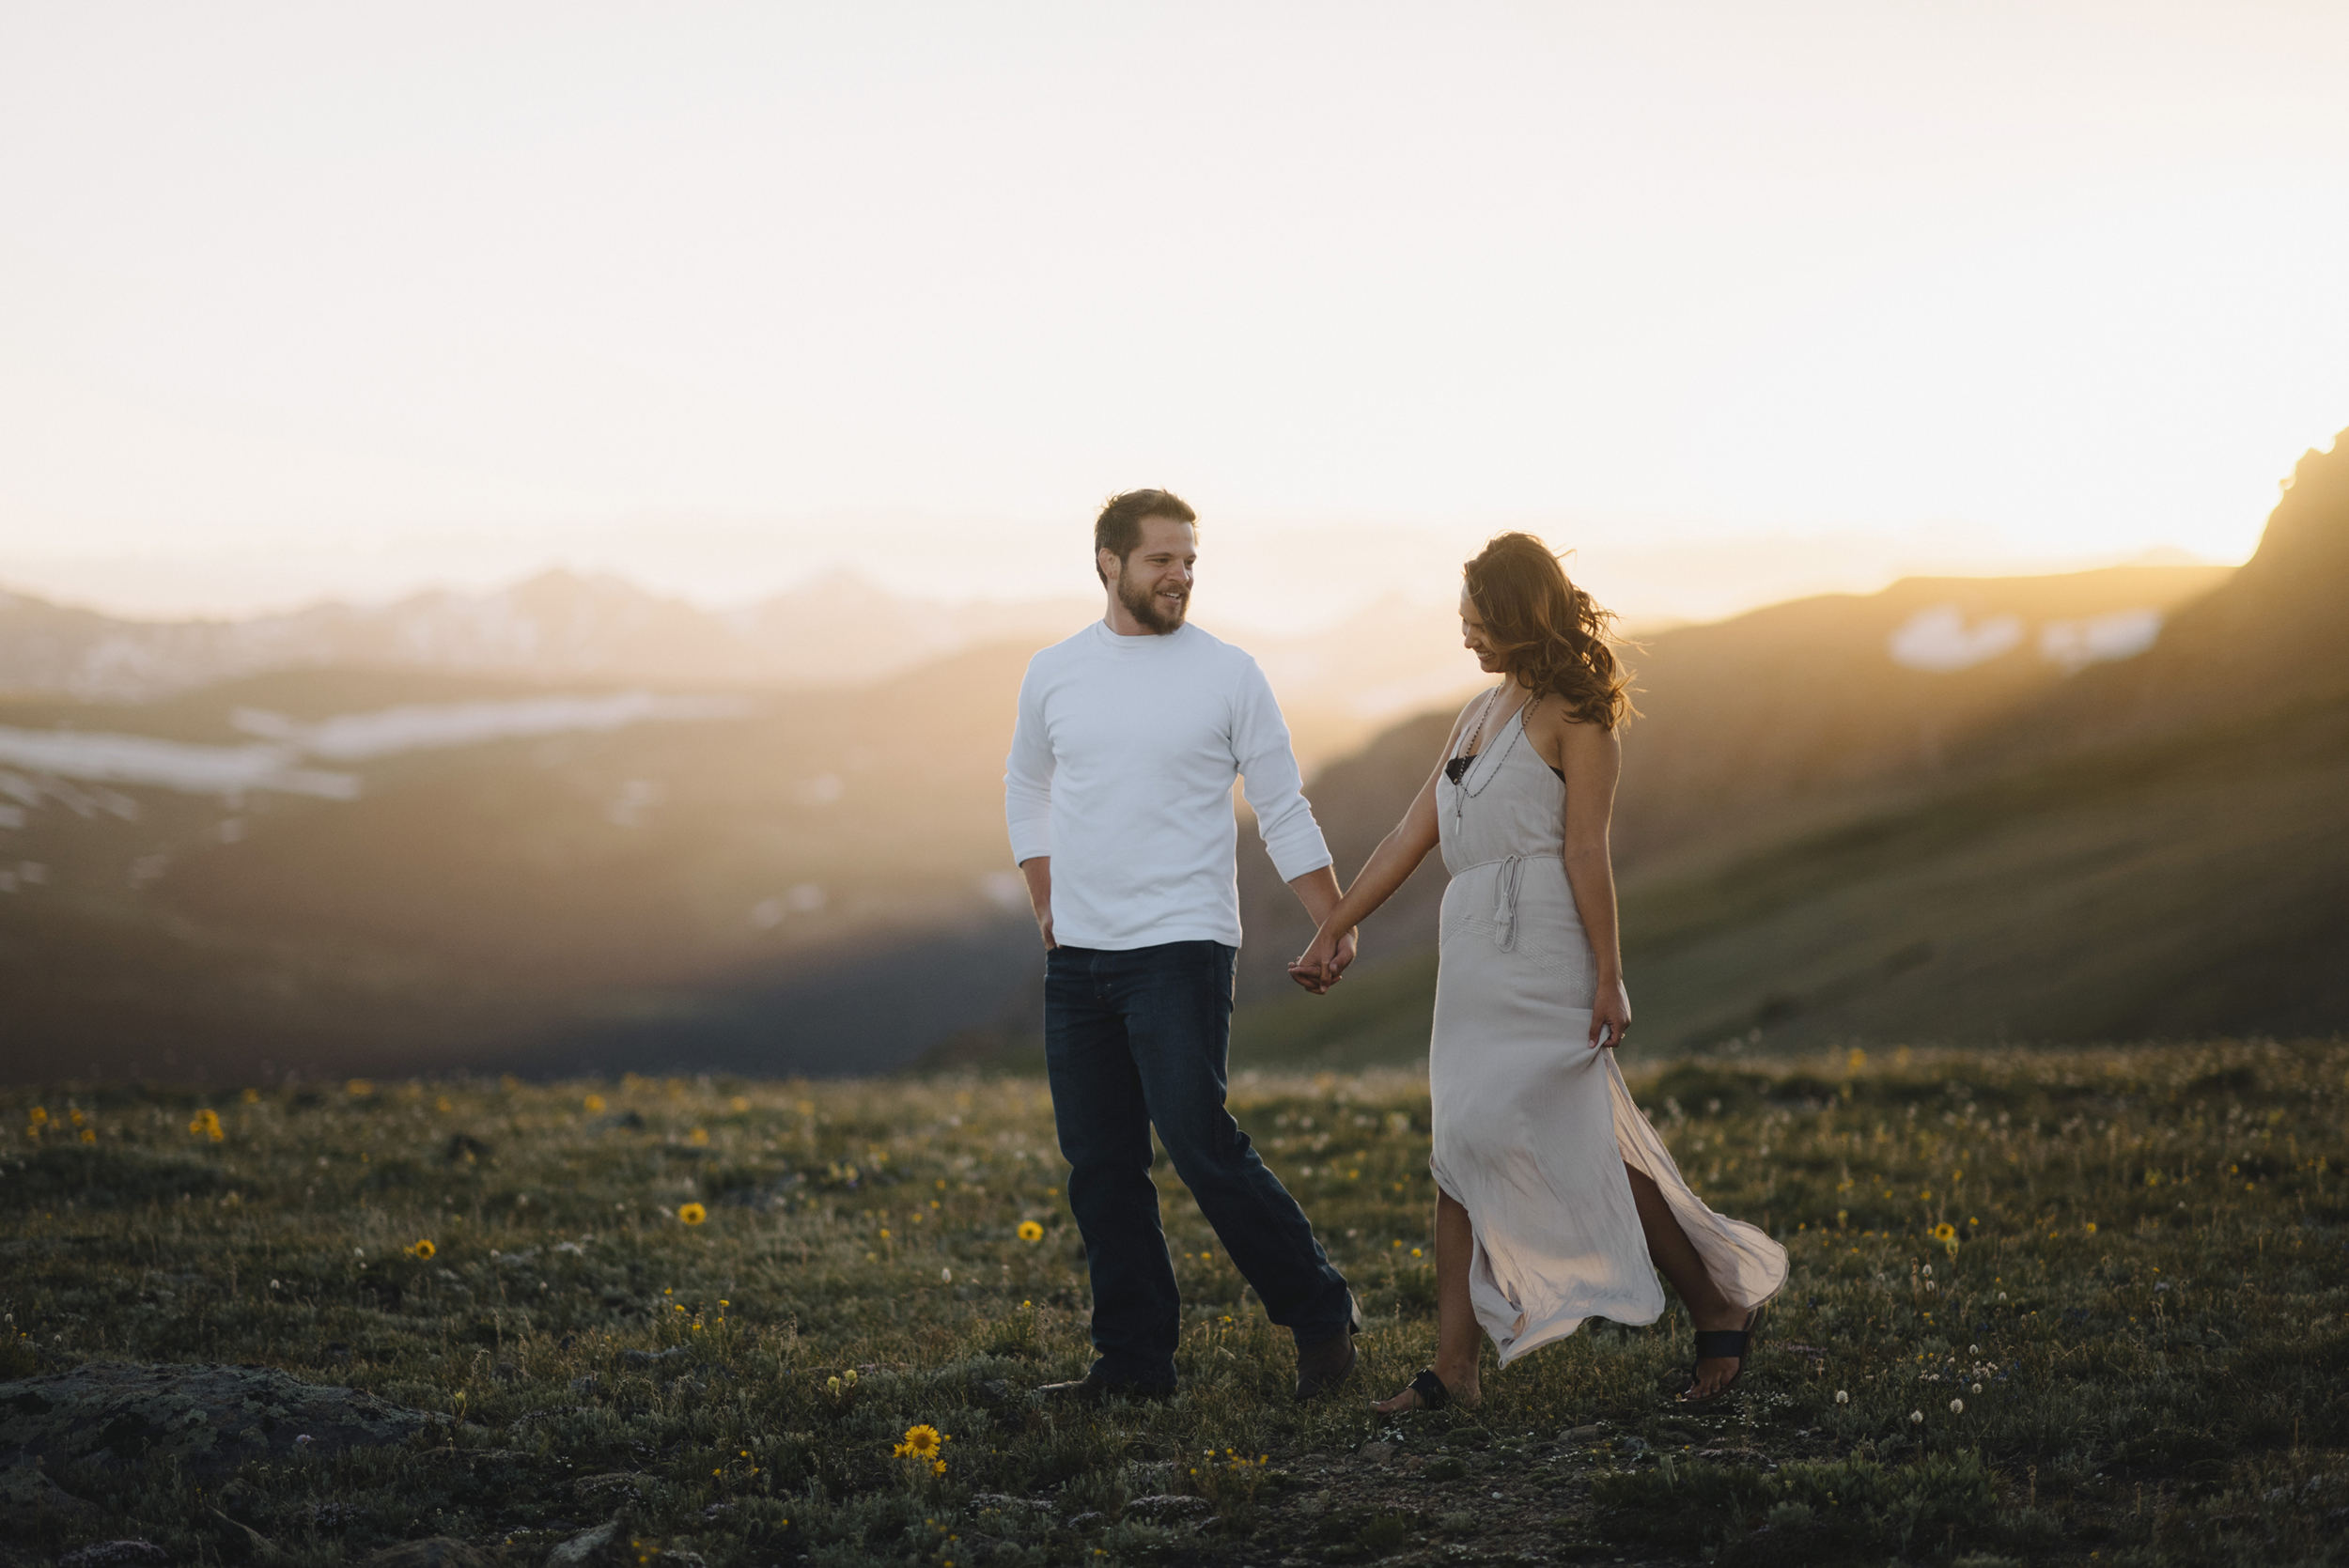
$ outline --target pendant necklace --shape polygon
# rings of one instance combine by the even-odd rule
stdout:
[[[1461,758],[1468,764],[1455,782],[1455,829],[1462,822],[1467,799],[1481,795],[1498,774],[1524,728],[1521,722],[1510,733],[1497,761],[1471,788],[1467,779],[1483,754],[1478,749],[1489,720],[1503,688],[1495,688],[1469,739],[1469,749]],[[1517,720],[1540,698],[1538,693],[1530,696],[1511,717]]]

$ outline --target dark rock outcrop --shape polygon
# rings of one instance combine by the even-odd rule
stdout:
[[[191,1476],[220,1475],[246,1462],[397,1442],[446,1418],[393,1405],[360,1389],[306,1384],[277,1369],[254,1366],[165,1366],[94,1361],[70,1371],[0,1383],[0,1453],[18,1463],[39,1459],[53,1475],[83,1467],[109,1470],[170,1462]]]

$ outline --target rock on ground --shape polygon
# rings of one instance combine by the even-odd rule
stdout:
[[[58,1568],[168,1568],[174,1560],[164,1548],[144,1539],[123,1539],[91,1545],[65,1556],[58,1560]]]
[[[52,1474],[85,1466],[111,1471],[132,1466],[175,1463],[189,1476],[216,1476],[248,1461],[397,1442],[444,1418],[399,1406],[356,1389],[303,1383],[277,1369],[253,1366],[163,1366],[94,1361],[70,1371],[0,1383],[0,1452],[43,1461]]]
[[[552,1546],[546,1560],[546,1568],[707,1568],[704,1558],[689,1550],[659,1549],[639,1543],[630,1536],[625,1514],[600,1526],[575,1535]]]
[[[19,1539],[51,1525],[94,1525],[102,1514],[97,1507],[59,1488],[39,1465],[27,1461],[0,1469],[0,1529]]]
[[[487,1560],[482,1554],[464,1542],[447,1536],[438,1536],[400,1544],[376,1552],[362,1560],[360,1568],[485,1568]]]
[[[547,1568],[593,1568],[599,1564],[617,1562],[628,1546],[620,1520],[615,1519],[599,1527],[577,1534],[552,1546],[546,1560]]]
[[[1128,1503],[1126,1511],[1128,1516],[1140,1518],[1150,1523],[1163,1525],[1198,1522],[1212,1513],[1212,1506],[1205,1498],[1189,1495],[1158,1495],[1133,1499]]]

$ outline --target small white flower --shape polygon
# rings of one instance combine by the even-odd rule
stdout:
[[[950,1267],[941,1267],[941,1280],[950,1282],[952,1279],[952,1272]]]
[[[1922,1277],[1927,1280],[1933,1279],[1934,1275],[1933,1267],[1928,1264],[1923,1266],[1921,1270]]]
[[[1980,1355],[1980,1348],[1978,1344],[1970,1344],[1968,1347],[1968,1355]]]
[[[1970,1391],[1976,1395],[1980,1395],[1983,1391],[1983,1385],[1978,1382],[1970,1386]]]
[[[1924,1284],[1925,1291],[1929,1293],[1937,1291],[1937,1284],[1935,1281],[1927,1280]]]
[[[1963,1399],[1952,1399],[1950,1405],[1950,1409],[1952,1414],[1963,1414],[1965,1407]]]
[[[2007,1293],[2000,1291],[1998,1296],[1998,1301],[2004,1302],[2008,1299]]]
[[[1835,1403],[1839,1405],[1843,1405],[1849,1404],[1849,1396],[1847,1390],[1838,1389],[1835,1394]]]
[[[1921,1409],[1911,1412],[1910,1420],[1913,1424],[1921,1424],[1925,1419]]]

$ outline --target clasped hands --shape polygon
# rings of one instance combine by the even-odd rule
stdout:
[[[1339,935],[1324,925],[1303,953],[1287,966],[1289,976],[1301,986],[1315,995],[1324,995],[1342,978],[1343,972],[1355,959],[1358,950],[1358,933],[1352,928]]]

